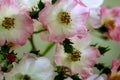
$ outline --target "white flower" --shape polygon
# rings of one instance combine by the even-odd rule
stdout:
[[[36,56],[28,54],[25,54],[22,59],[19,63],[16,63],[11,71],[5,74],[5,80],[53,80],[54,76],[54,72],[53,67],[50,63],[50,62],[47,58],[43,57],[37,58]]]

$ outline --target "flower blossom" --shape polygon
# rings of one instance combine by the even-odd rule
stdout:
[[[39,13],[39,18],[38,18],[39,20],[43,25],[47,31],[45,31],[41,33],[40,32],[40,37],[45,40],[50,41],[58,42],[62,41],[66,38],[67,38],[77,35],[82,36],[86,36],[87,32],[86,27],[84,25],[88,16],[89,12],[89,9],[85,6],[83,4],[79,4],[77,1],[73,0],[57,0],[55,4],[54,5],[50,4],[47,4],[43,10]]]
[[[4,45],[6,43],[12,43],[20,45],[24,45],[29,36],[32,34],[33,30],[33,22],[32,20],[26,12],[22,11],[20,7],[15,0],[2,0],[2,2],[0,4],[0,16],[1,14],[0,19],[0,46]]]
[[[120,41],[120,7],[116,7],[112,9],[110,9],[110,10],[104,7],[102,7],[101,10],[101,24],[104,25],[105,28],[107,28],[107,31],[105,32],[105,36],[111,39],[116,41]]]
[[[95,64],[97,59],[100,55],[99,50],[94,47],[92,47],[88,46],[89,42],[90,42],[90,38],[88,37],[80,39],[79,37],[72,37],[74,38],[70,38],[70,40],[73,44],[72,45],[74,49],[72,53],[66,53],[64,50],[64,48],[62,44],[57,44],[56,53],[54,57],[54,59],[55,63],[59,66],[63,66],[67,67],[71,69],[72,74],[78,74],[81,78],[85,79],[89,77],[91,75],[92,75],[93,72],[92,68],[94,67],[94,63]]]
[[[119,61],[117,59],[113,59],[112,62],[112,66],[111,73],[109,75],[108,73],[107,80],[119,80],[120,78],[120,71],[118,70],[119,66]]]
[[[38,58],[34,55],[30,54],[24,54],[23,58],[22,59],[19,63],[15,63],[12,70],[10,72],[6,73],[5,74],[5,80],[53,80],[54,78],[54,72],[53,67],[50,63],[50,62],[47,58],[43,57]]]

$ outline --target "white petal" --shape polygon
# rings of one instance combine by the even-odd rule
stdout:
[[[96,74],[91,76],[86,80],[104,80],[104,78],[100,76],[98,78],[98,74]]]
[[[82,0],[83,3],[90,8],[96,8],[100,6],[101,6],[104,1],[105,0]]]

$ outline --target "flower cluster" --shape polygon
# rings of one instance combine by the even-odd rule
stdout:
[[[95,31],[102,35],[97,37],[104,39],[109,39],[120,43],[120,7],[116,7],[112,9],[108,9],[106,6],[102,7],[104,0],[47,0],[0,0],[0,80],[105,80],[120,80],[120,68],[118,60],[114,59],[112,63],[112,67],[107,66],[103,63],[97,63],[97,59],[106,52],[110,50],[109,47],[104,46],[100,46],[99,43],[95,44],[92,44],[91,31]],[[45,41],[51,43],[47,47],[43,53],[39,50],[36,49],[33,38],[34,34],[38,35],[41,39]],[[19,57],[15,50],[20,47],[26,44],[27,40],[29,40],[31,44],[32,49],[28,52],[23,53],[23,57]],[[45,56],[54,45],[56,45],[54,53],[52,61],[45,57]],[[93,68],[97,68],[101,73],[94,74]],[[101,76],[103,74],[107,75],[106,79]]]

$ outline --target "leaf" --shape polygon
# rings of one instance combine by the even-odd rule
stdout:
[[[45,6],[45,4],[40,0],[40,2],[38,3],[38,7],[41,11]]]
[[[105,47],[99,46],[98,48],[102,56],[104,53],[105,53],[111,49],[109,47]]]
[[[58,0],[52,0],[52,4],[56,4],[54,3]]]
[[[102,63],[97,63],[99,64],[95,64],[95,65],[94,68],[95,66],[98,70],[102,70],[104,68],[104,64]]]
[[[66,44],[65,46],[64,44],[64,51],[69,54],[73,53],[73,46],[71,45]]]
[[[72,53],[73,51],[73,46],[70,44],[73,44],[70,40],[66,38],[63,42],[64,50],[66,53]]]
[[[99,29],[95,29],[101,33],[108,32],[108,28],[104,25],[102,25]]]
[[[38,18],[39,11],[34,11],[30,12],[30,14],[31,18],[36,19]]]
[[[74,80],[81,80],[83,79],[79,78],[80,77],[76,74],[74,75],[73,75],[70,77]]]

